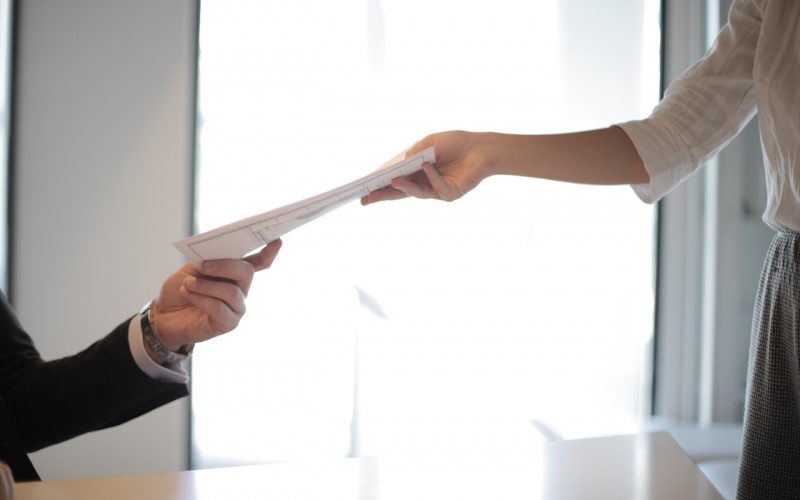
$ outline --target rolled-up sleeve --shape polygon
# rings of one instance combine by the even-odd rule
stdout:
[[[692,174],[699,166],[693,164],[686,150],[670,124],[652,117],[645,120],[628,122],[619,125],[629,136],[643,161],[650,178],[649,183],[636,184],[630,185],[641,200],[647,203],[652,203],[660,199],[681,182]]]
[[[629,136],[642,159],[650,178],[649,183],[631,186],[643,201],[650,203],[657,201],[688,177],[729,143],[753,117],[756,111],[756,96],[753,78],[754,58],[761,27],[760,8],[753,1],[737,0],[731,10],[729,20],[705,56],[689,68],[669,86],[663,99],[646,119],[618,124]]]

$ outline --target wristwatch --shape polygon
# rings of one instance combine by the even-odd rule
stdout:
[[[194,347],[194,344],[181,346],[177,352],[169,350],[162,345],[155,332],[152,308],[151,308],[153,301],[149,301],[140,312],[140,322],[144,340],[154,353],[165,363],[180,363],[186,360],[190,357]]]

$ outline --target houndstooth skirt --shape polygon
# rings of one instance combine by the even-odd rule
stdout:
[[[762,272],[753,318],[742,452],[736,499],[800,499],[800,233],[782,229],[773,239]]]

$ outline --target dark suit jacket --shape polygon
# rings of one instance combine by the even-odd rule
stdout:
[[[142,372],[133,360],[127,339],[128,319],[105,337],[78,354],[53,361],[43,361],[28,334],[24,332],[5,296],[0,292],[0,459],[9,464],[17,481],[37,480],[38,476],[26,454],[87,432],[115,426],[188,394],[186,385],[157,381]]]

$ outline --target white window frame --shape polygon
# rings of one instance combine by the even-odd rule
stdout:
[[[718,423],[740,423],[742,418],[749,343],[749,316],[752,305],[741,299],[755,293],[751,267],[760,269],[758,246],[768,245],[769,232],[765,227],[757,230],[758,238],[742,248],[745,193],[742,180],[749,169],[757,168],[760,146],[757,127],[752,122],[732,143],[698,173],[679,186],[659,203],[659,215],[657,271],[658,275],[653,410],[655,416],[708,426]],[[732,2],[728,0],[664,0],[664,62],[663,75],[665,87],[703,54],[725,22]],[[747,215],[749,220],[761,219],[759,213]],[[741,278],[742,269],[746,269],[746,279]]]

